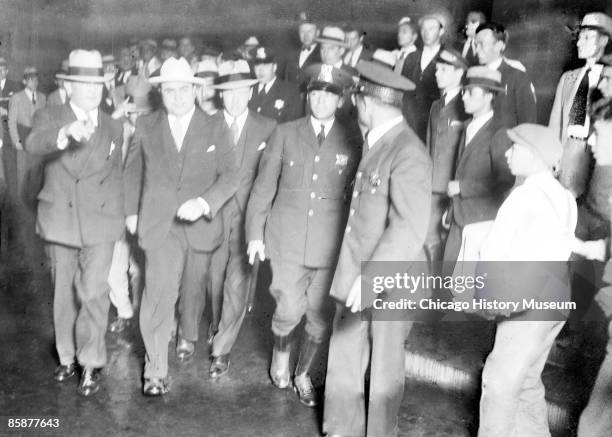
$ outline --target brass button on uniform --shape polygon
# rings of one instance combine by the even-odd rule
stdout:
[[[313,216],[314,212],[311,208],[308,212],[308,216],[310,217]]]
[[[318,179],[318,175],[317,174],[313,174],[312,179],[314,181],[316,181]]]
[[[311,192],[310,194],[310,198],[313,199],[317,196],[316,195],[315,192]]]

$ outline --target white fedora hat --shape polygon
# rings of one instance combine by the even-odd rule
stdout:
[[[252,74],[248,63],[244,60],[239,60],[231,61],[231,60],[220,63],[218,70],[219,75],[215,80],[213,88],[222,90],[235,89],[247,87],[250,87],[258,83],[258,79],[254,78]]]
[[[331,44],[343,47],[347,47],[348,46],[345,41],[345,32],[341,28],[334,26],[327,26],[323,28],[323,29],[319,37],[315,38],[315,42]]]
[[[166,82],[183,82],[195,84],[200,84],[204,83],[203,79],[194,76],[193,70],[188,62],[183,58],[177,59],[173,57],[169,57],[161,66],[159,76],[154,76],[149,78],[149,82],[153,84],[158,84]]]
[[[103,83],[113,78],[112,75],[106,74],[104,72],[101,53],[96,50],[90,50],[76,49],[70,53],[66,72],[57,74],[56,78],[68,81],[95,83]]]

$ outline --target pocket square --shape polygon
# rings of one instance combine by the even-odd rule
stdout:
[[[266,146],[266,142],[263,142],[258,146],[257,151],[259,151],[263,150]]]
[[[110,145],[110,148],[108,156],[111,156],[116,147],[115,143],[113,140]]]
[[[206,151],[208,154],[208,152],[212,152],[215,151],[216,147],[215,149],[215,145],[211,145],[211,147],[210,145]]]
[[[464,124],[460,121],[456,120],[451,120],[450,122],[450,126],[452,127],[456,127],[461,126]]]

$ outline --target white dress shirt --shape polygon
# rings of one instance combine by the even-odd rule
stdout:
[[[479,116],[472,119],[469,123],[466,128],[466,137],[465,146],[467,147],[476,134],[489,120],[493,118],[494,112],[491,110]]]
[[[306,60],[317,47],[317,44],[312,44],[309,49],[302,49],[300,52],[298,63],[299,67],[301,68]]]
[[[260,83],[258,86],[258,92],[260,95],[265,88],[265,93],[268,93],[271,87],[272,87],[276,80],[276,76],[274,76],[272,80],[265,84]],[[226,119],[227,121],[227,117],[226,115]]]
[[[314,130],[315,134],[315,136],[318,136],[321,130],[321,125],[325,126],[324,127],[324,131],[326,139],[327,138],[335,120],[335,117],[333,117],[329,120],[327,122],[323,122],[317,119],[313,116],[310,117],[311,121],[311,124]]]
[[[420,65],[421,67],[421,71],[424,71],[430,63],[436,56],[440,50],[441,47],[439,43],[438,45],[432,47],[428,46],[424,46],[422,52]]]
[[[403,116],[400,115],[372,129],[368,132],[366,136],[368,145],[370,149],[389,131],[404,120]]]
[[[462,52],[462,56],[466,56],[470,48],[471,47],[474,54],[476,53],[475,47],[475,43],[474,38],[469,38],[465,41],[464,46]]]
[[[454,88],[449,91],[444,92],[444,104],[445,106],[461,92],[462,88],[460,86],[455,88]]]
[[[480,254],[481,260],[492,261],[567,261],[571,253],[577,219],[577,208],[574,196],[557,181],[550,172],[545,171],[526,178],[524,182],[513,190],[501,206],[488,236],[481,247]]]
[[[178,151],[180,151],[182,147],[185,136],[191,120],[195,111],[195,104],[194,107],[187,113],[179,117],[172,114],[168,114],[168,120],[173,138],[175,139],[176,146]],[[180,130],[177,130],[177,128],[180,124]]]
[[[344,63],[353,67],[355,67],[356,66],[360,56],[363,49],[363,45],[361,44],[353,51],[349,52],[345,55],[344,62]]]
[[[238,138],[239,138],[245,125],[248,114],[248,109],[245,109],[245,110],[242,114],[235,118],[231,116],[228,112],[224,110],[224,117],[229,128],[230,126],[230,129],[235,120],[236,121],[238,128]]]

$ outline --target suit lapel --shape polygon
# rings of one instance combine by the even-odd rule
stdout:
[[[199,110],[196,108],[191,119],[184,137],[183,142],[180,153],[178,153],[178,158],[180,165],[181,171],[179,175],[179,180],[182,178],[183,170],[185,166],[185,160],[193,150],[198,147],[198,143],[197,126],[201,123]]]
[[[580,83],[578,79],[582,70],[583,69],[579,69],[571,72],[567,77],[567,82],[566,87],[569,91],[568,97],[564,103],[563,109],[564,113],[563,119],[569,121],[569,114]]]
[[[247,148],[249,145],[249,140],[252,133],[251,130],[253,126],[253,117],[249,111],[237,145],[235,146],[238,148],[237,153],[237,162],[240,169],[242,169],[246,155],[251,152]]]
[[[111,142],[109,137],[110,127],[107,123],[107,121],[102,115],[102,111],[98,110],[98,125],[87,144],[89,150],[82,166],[80,169],[78,177],[81,177],[85,174],[87,169],[91,167],[90,162],[97,163],[104,162],[104,159],[109,156],[110,146]]]
[[[165,111],[160,111],[157,126],[160,131],[159,134],[154,136],[159,147],[162,157],[162,165],[166,166],[168,170],[168,174],[175,183],[178,183],[177,161],[179,158],[179,154],[175,144],[175,142],[171,132],[167,114]]]
[[[459,158],[458,167],[464,165],[464,163],[468,158],[475,150],[480,148],[480,144],[484,136],[488,134],[494,120],[495,119],[491,118],[478,130],[466,148],[465,143],[465,128],[462,138],[462,143],[463,147]]]

